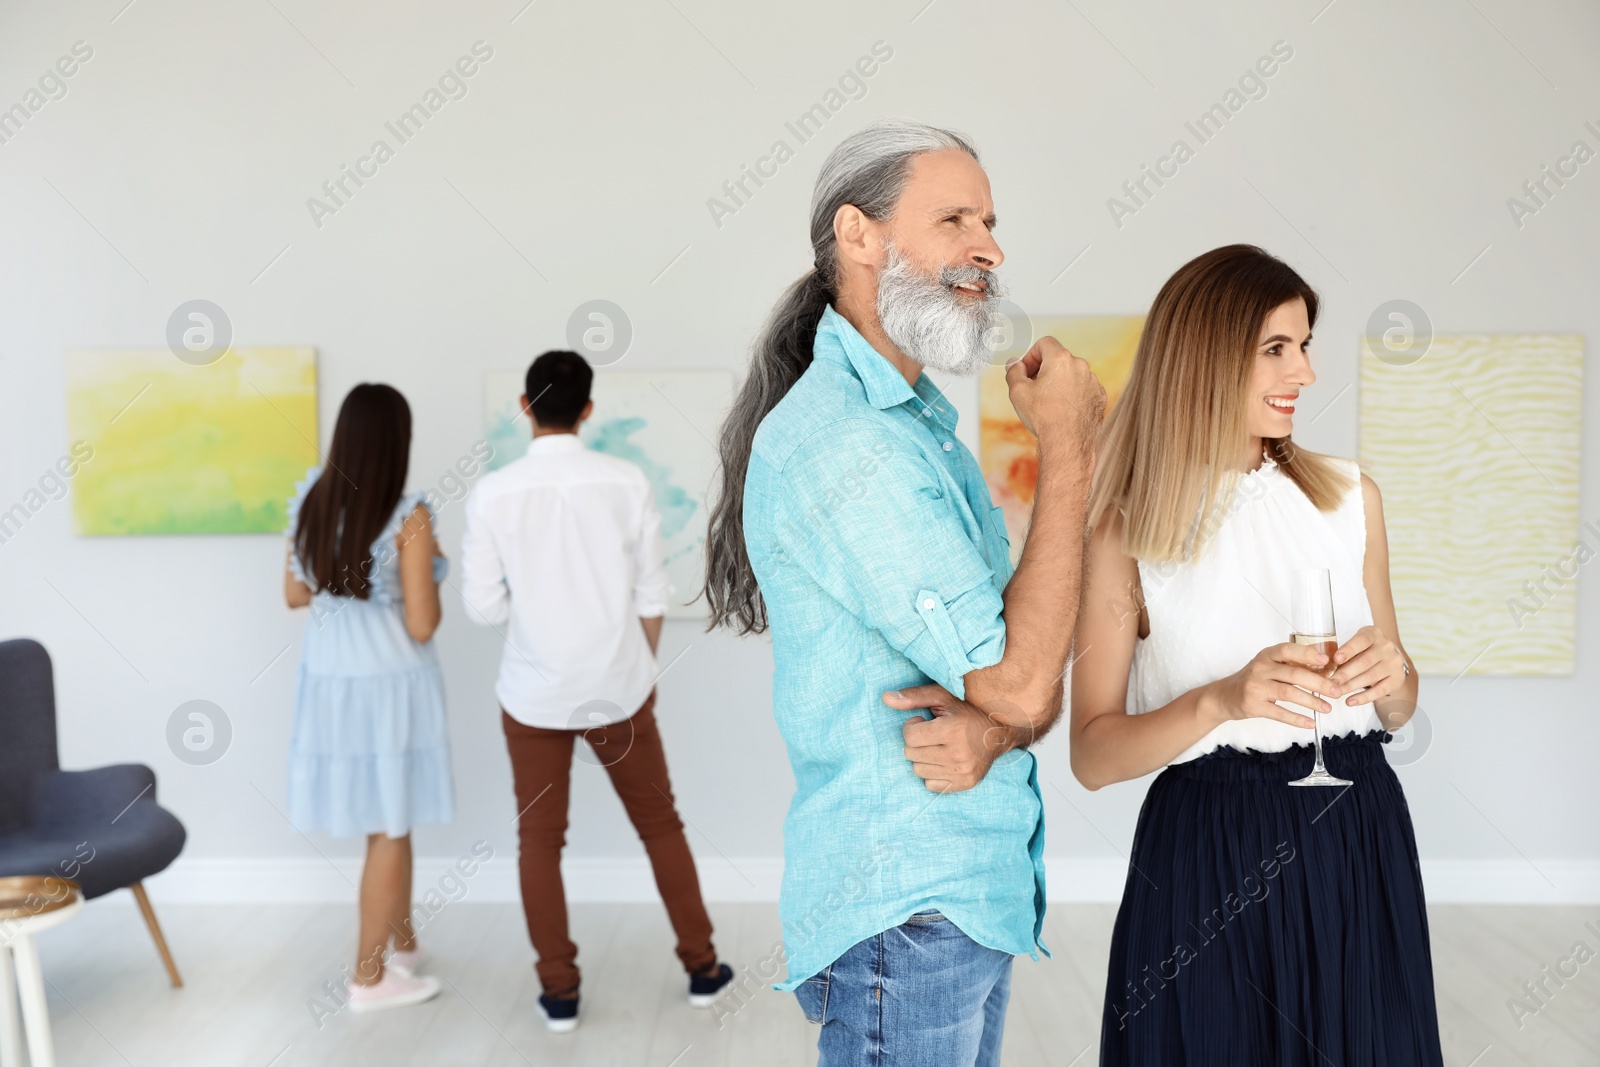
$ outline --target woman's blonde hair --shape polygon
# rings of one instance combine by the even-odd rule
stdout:
[[[1316,293],[1290,266],[1252,245],[1231,245],[1210,251],[1186,263],[1162,286],[1147,317],[1128,384],[1101,433],[1089,514],[1091,528],[1112,508],[1123,515],[1123,551],[1147,562],[1180,561],[1198,553],[1215,527],[1206,517],[1224,515],[1236,484],[1238,451],[1248,436],[1247,397],[1262,327],[1272,310],[1297,298],[1304,300],[1309,321],[1314,325],[1319,307]],[[1351,478],[1327,457],[1297,448],[1289,437],[1264,440],[1265,452],[1321,511],[1333,510],[1352,486]]]

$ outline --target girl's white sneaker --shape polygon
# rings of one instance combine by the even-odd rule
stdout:
[[[409,975],[415,975],[423,958],[423,954],[419,948],[410,951],[392,950],[388,960],[386,966],[397,970]]]
[[[386,968],[383,977],[376,983],[366,986],[349,983],[349,1007],[352,1012],[367,1012],[413,1005],[432,999],[442,988],[442,980],[433,976],[415,976],[393,968]]]

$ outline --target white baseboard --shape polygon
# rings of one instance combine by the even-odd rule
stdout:
[[[248,903],[312,903],[353,901],[360,873],[359,860],[285,859],[181,859],[147,883],[152,897],[161,902]],[[1423,877],[1430,903],[1600,904],[1600,860],[1463,860],[1423,860]],[[495,856],[479,864],[472,856],[460,870],[455,858],[419,857],[415,863],[415,898],[421,902],[430,891],[452,901],[512,903],[519,899],[515,857]],[[572,858],[562,864],[571,902],[653,902],[659,899],[646,858]],[[756,857],[736,860],[697,858],[703,895],[712,902],[776,902],[783,868],[781,857]],[[1061,902],[1115,902],[1120,899],[1127,873],[1126,861],[1104,858],[1047,858],[1048,899]]]
[[[1425,889],[1430,903],[1553,904],[1600,904],[1600,860],[1479,860],[1423,859],[1422,866]]]
[[[1600,904],[1600,861],[1546,860],[1529,861],[1519,860],[1422,859],[1421,863],[1425,894],[1431,904]],[[1119,902],[1127,876],[1127,864],[1123,860],[1046,858],[1048,900],[1066,902]]]

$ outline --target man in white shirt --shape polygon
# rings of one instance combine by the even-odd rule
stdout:
[[[663,569],[659,517],[646,475],[630,462],[587,449],[576,432],[593,410],[591,366],[575,352],[551,351],[536,359],[527,372],[521,405],[534,424],[528,454],[481,478],[469,499],[462,554],[463,596],[471,618],[495,627],[506,640],[496,687],[511,759],[519,814],[520,878],[525,915],[543,990],[539,1005],[551,1030],[571,1030],[577,1022],[579,971],[568,927],[560,860],[566,832],[570,772],[575,740],[581,735],[593,754],[580,756],[605,768],[648,853],[678,942],[677,953],[690,977],[690,1003],[708,1007],[734,975],[717,959],[694,865],[674,803],[655,716],[656,647],[672,587]]]

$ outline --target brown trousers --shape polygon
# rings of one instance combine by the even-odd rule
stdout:
[[[589,743],[594,762],[604,767],[649,856],[659,891],[678,940],[677,955],[689,974],[704,972],[716,962],[711,925],[701,896],[696,869],[673,800],[661,738],[653,711],[655,690],[631,719],[582,731],[549,729],[520,724],[502,710],[502,723],[511,759],[518,810],[521,894],[529,935],[538,957],[537,972],[546,995],[573,996],[580,982],[576,945],[571,941],[560,862],[567,826],[570,774],[575,740],[581,736]]]

